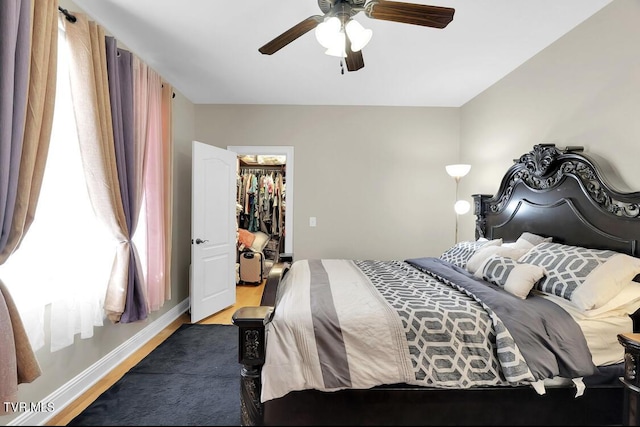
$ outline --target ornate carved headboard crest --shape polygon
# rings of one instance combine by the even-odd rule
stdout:
[[[496,199],[487,201],[490,212],[499,212],[506,206],[516,185],[521,182],[533,190],[548,190],[557,186],[568,176],[573,176],[579,181],[591,199],[605,211],[617,216],[631,218],[640,217],[640,204],[636,201],[626,201],[631,195],[637,199],[637,194],[626,195],[613,190],[607,185],[598,169],[598,167],[592,160],[581,154],[583,147],[573,146],[560,150],[553,144],[539,144],[534,146],[532,151],[521,156],[509,170],[504,178]]]

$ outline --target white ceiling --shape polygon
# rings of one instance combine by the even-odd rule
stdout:
[[[354,17],[365,27],[373,29],[373,38],[363,51],[365,67],[355,72],[340,72],[339,58],[327,56],[310,31],[272,55],[260,55],[258,48],[309,16],[322,14],[316,0],[72,0],[120,42],[160,74],[194,104],[362,105],[385,106],[435,106],[458,107],[464,104],[612,1],[610,0],[417,0],[409,2],[455,8],[454,19],[445,29],[438,29],[371,19],[360,13]]]

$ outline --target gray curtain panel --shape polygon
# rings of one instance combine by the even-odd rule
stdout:
[[[139,210],[134,207],[139,206],[136,200],[136,190],[143,182],[136,182],[135,142],[134,138],[133,77],[132,54],[126,50],[117,48],[117,41],[112,37],[106,36],[107,67],[112,118],[114,134],[114,144],[120,189],[120,193],[126,219],[128,235],[130,242],[130,256],[127,291],[124,310],[120,319],[121,324],[146,319],[148,314],[140,265],[135,246],[131,240],[135,232]]]
[[[3,2],[0,11],[0,253],[8,241],[11,227],[17,192],[19,168],[22,151],[26,109],[28,94],[28,75],[30,56],[30,0],[9,0]]]

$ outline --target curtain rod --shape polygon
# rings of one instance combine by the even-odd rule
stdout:
[[[71,13],[66,9],[63,8],[59,6],[58,7],[59,12],[63,13],[65,17],[69,22],[74,23],[77,21],[77,18]],[[172,93],[172,98],[175,98],[175,92]]]
[[[58,10],[62,13],[63,13],[65,17],[69,22],[74,23],[77,21],[77,18],[66,9],[62,8],[63,7],[58,6]]]

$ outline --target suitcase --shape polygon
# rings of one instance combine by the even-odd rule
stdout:
[[[240,254],[239,270],[240,282],[247,284],[254,284],[258,285],[262,282],[263,278],[264,261],[263,254],[260,252],[245,251]]]

